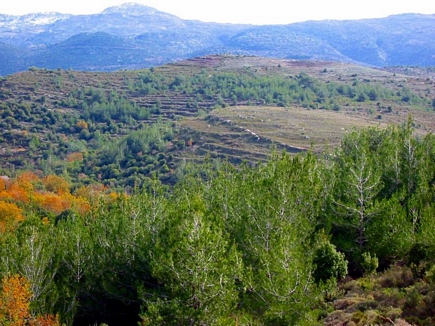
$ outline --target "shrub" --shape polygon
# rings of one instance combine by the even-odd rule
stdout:
[[[362,254],[362,259],[361,266],[363,270],[365,275],[371,275],[375,273],[379,265],[379,263],[378,259],[375,254],[373,258],[369,252],[366,252]]]
[[[411,269],[414,275],[414,277],[418,278],[423,277],[428,268],[431,264],[433,260],[434,246],[425,244],[418,242],[413,245],[408,254],[407,264]]]
[[[426,282],[433,286],[435,285],[435,265],[433,266],[431,266],[425,274],[425,278]]]
[[[382,273],[379,279],[379,285],[384,288],[390,288],[394,287],[401,288],[405,288],[410,286],[414,284],[414,280],[413,275],[410,268],[406,267],[398,266],[393,266]]]
[[[329,242],[324,242],[316,251],[314,261],[313,261],[316,266],[314,273],[314,278],[317,283],[321,282],[325,282],[332,278],[336,279],[340,279],[347,275],[347,261],[344,256],[344,254],[337,251],[335,246]]]

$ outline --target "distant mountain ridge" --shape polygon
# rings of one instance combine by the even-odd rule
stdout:
[[[147,6],[131,3],[127,3],[120,6],[111,7],[98,14],[86,15],[77,15],[54,13],[37,13],[20,16],[0,15],[0,75],[10,74],[34,66],[53,69],[57,68],[104,71],[149,67],[192,57],[218,53],[228,53],[292,59],[307,59],[355,62],[375,66],[394,66],[401,65],[424,66],[435,66],[435,15],[409,14],[396,15],[378,19],[310,21],[285,25],[270,25],[264,26],[211,23],[183,19]]]

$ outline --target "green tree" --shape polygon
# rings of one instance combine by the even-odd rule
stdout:
[[[91,273],[94,260],[93,251],[90,233],[90,228],[86,226],[85,220],[79,216],[70,216],[69,220],[61,221],[57,224],[57,242],[56,249],[59,262],[59,267],[55,279],[60,296],[56,307],[57,311],[61,316],[63,321],[69,325],[73,323],[74,317],[80,304],[79,298],[83,295],[86,290],[93,286]]]
[[[299,157],[291,158],[287,153],[280,156],[276,156],[265,166],[250,170],[246,169],[239,176],[238,182],[233,184],[237,191],[237,202],[232,209],[233,214],[230,218],[231,231],[244,258],[244,263],[252,272],[252,277],[247,285],[247,291],[243,298],[242,305],[261,324],[281,325],[296,324],[310,318],[311,307],[318,299],[312,276],[312,268],[313,250],[311,249],[312,239],[319,207],[319,199],[318,195],[321,191],[318,165],[314,156]]]
[[[342,225],[355,230],[355,240],[360,251],[363,251],[366,245],[366,235],[367,227],[371,222],[380,212],[375,200],[377,195],[382,187],[380,170],[376,168],[375,158],[370,154],[368,138],[357,134],[349,135],[343,142],[344,148],[337,156],[337,167],[336,191],[332,200],[334,204],[337,217]]]
[[[371,244],[368,240],[372,229],[383,216],[381,207],[378,201],[378,196],[382,188],[382,172],[377,162],[376,149],[377,143],[376,130],[349,133],[343,140],[341,147],[335,155],[332,190],[329,194],[330,210],[332,225],[333,241],[341,251],[345,252],[350,261],[352,271],[361,270],[360,259],[361,255]]]
[[[314,274],[314,278],[317,283],[326,282],[332,278],[336,281],[341,279],[347,275],[347,261],[342,253],[338,252],[335,246],[328,241],[323,240],[315,252],[313,262],[315,266]]]
[[[144,298],[145,306],[145,311],[142,316],[145,321],[152,324],[199,324],[203,325],[228,324],[235,324],[235,316],[240,288],[239,284],[243,279],[243,266],[241,257],[225,232],[222,222],[214,216],[206,214],[205,204],[201,195],[191,190],[183,189],[174,200],[174,204],[169,212],[171,218],[166,222],[166,226],[159,235],[158,241],[153,249],[151,258],[152,274],[162,286],[151,298]]]

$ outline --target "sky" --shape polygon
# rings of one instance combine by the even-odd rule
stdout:
[[[29,13],[54,11],[63,13],[80,14],[89,14],[98,13],[109,7],[119,5],[126,2],[133,2],[146,5],[177,16],[184,19],[194,19],[209,22],[255,24],[259,25],[268,24],[285,24],[309,20],[379,18],[394,14],[409,13],[435,14],[435,1],[431,0],[365,0],[361,1],[341,0],[219,0],[212,1],[202,0],[136,0],[132,1],[124,0],[75,0],[71,1],[53,0],[2,0],[0,4],[0,14],[20,15]]]

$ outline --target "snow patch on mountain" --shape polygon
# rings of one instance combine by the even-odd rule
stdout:
[[[44,13],[35,13],[18,16],[12,15],[4,15],[0,14],[0,28],[20,29],[37,26],[49,25],[56,22],[60,20],[64,20],[69,18],[73,15],[53,12],[48,12]]]

